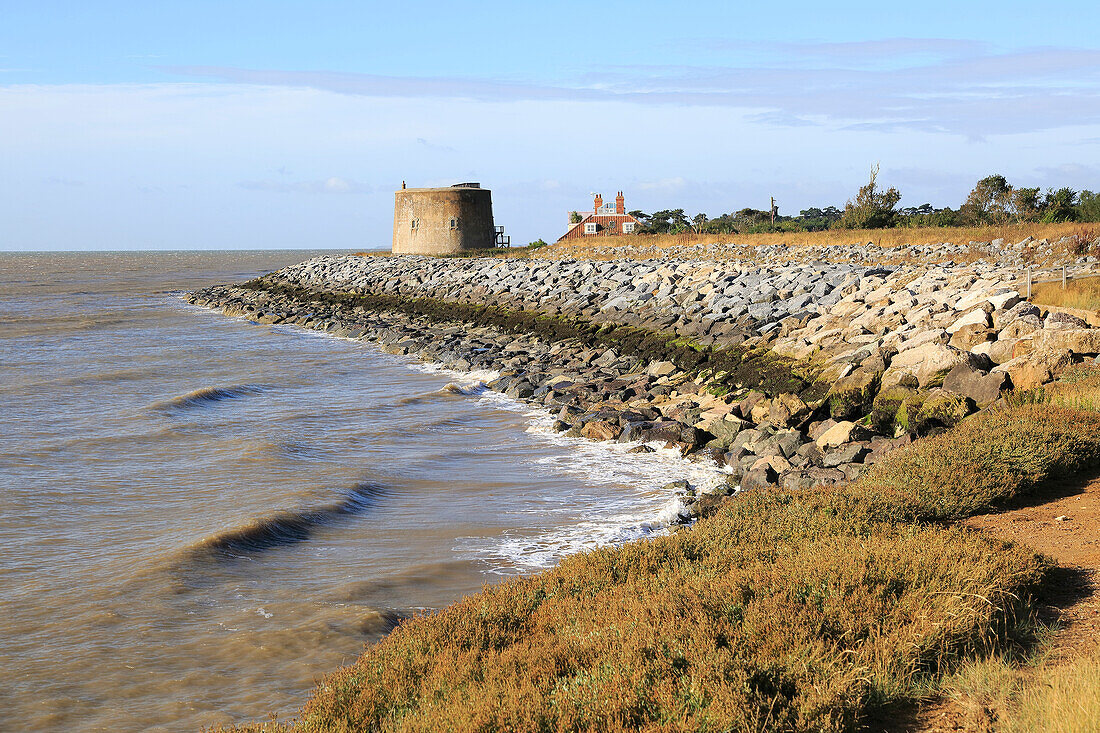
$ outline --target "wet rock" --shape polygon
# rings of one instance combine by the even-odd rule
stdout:
[[[617,423],[613,423],[607,420],[597,419],[585,423],[580,432],[582,436],[592,440],[603,441],[613,440],[618,437],[622,430]]]

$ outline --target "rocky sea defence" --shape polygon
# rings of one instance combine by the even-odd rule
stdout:
[[[189,301],[263,323],[287,323],[372,342],[393,353],[410,354],[458,371],[492,370],[487,387],[544,407],[556,416],[555,429],[596,440],[636,442],[638,452],[671,445],[693,460],[716,462],[730,474],[726,487],[702,495],[684,481],[668,487],[685,496],[684,519],[710,513],[731,494],[772,485],[796,490],[849,483],[894,449],[917,437],[944,431],[975,412],[1042,385],[1100,351],[1100,331],[1075,315],[1047,311],[1022,299],[1017,247],[1007,246],[1004,257],[961,262],[936,257],[884,265],[813,256],[699,260],[670,257],[603,261],[558,259],[437,259],[417,257],[320,257],[241,285],[213,287],[190,294]]]

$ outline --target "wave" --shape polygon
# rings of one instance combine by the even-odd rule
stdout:
[[[376,504],[386,491],[380,484],[364,483],[345,493],[339,500],[325,505],[277,512],[206,538],[184,550],[184,558],[191,561],[236,559],[243,555],[259,553],[273,548],[295,544],[308,540],[319,527],[332,524],[340,519],[363,513]]]
[[[263,392],[267,388],[261,385],[236,385],[227,387],[204,387],[156,404],[156,409],[179,409],[207,404]]]
[[[439,389],[424,394],[412,395],[401,398],[390,404],[377,405],[367,409],[389,409],[432,402],[441,398],[455,395],[468,396],[480,396],[489,389],[485,381],[481,380],[462,382],[450,382]]]

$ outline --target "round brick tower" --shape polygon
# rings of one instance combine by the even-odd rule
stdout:
[[[478,183],[465,183],[443,188],[403,188],[395,192],[395,201],[392,252],[398,254],[442,255],[495,247],[496,239],[492,210],[490,190],[481,188]]]

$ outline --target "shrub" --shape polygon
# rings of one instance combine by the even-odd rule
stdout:
[[[846,229],[876,229],[892,226],[895,222],[897,215],[895,208],[902,195],[894,187],[884,190],[877,188],[877,176],[880,168],[876,164],[871,170],[869,182],[860,188],[855,199],[847,201],[843,216],[837,223],[838,227]]]
[[[841,491],[846,511],[866,511],[877,519],[899,521],[957,520],[984,511],[1029,492],[1051,478],[1100,463],[1100,414],[1046,404],[1025,404],[1015,408],[981,412],[942,435],[921,440],[906,449],[888,455],[857,482]]]

